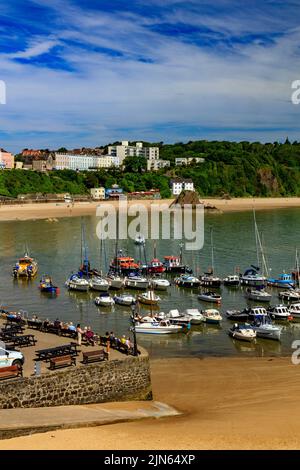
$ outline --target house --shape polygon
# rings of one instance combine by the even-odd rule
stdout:
[[[175,166],[189,165],[193,163],[197,163],[196,164],[205,162],[205,159],[201,157],[194,157],[196,158],[191,157],[185,158],[187,157],[181,157],[179,158],[175,158]]]
[[[122,198],[123,194],[123,189],[118,186],[118,185],[115,184],[111,186],[113,187],[105,190],[105,194],[106,198],[111,199],[118,199]]]
[[[162,168],[169,167],[170,167],[170,161],[168,160],[156,159],[148,159],[147,162],[147,171],[157,171]]]
[[[194,191],[194,184],[192,180],[193,179],[189,179],[175,178],[176,179],[171,179],[170,182],[171,190],[173,195],[176,196],[178,195],[184,190]]]
[[[14,167],[14,155],[13,155],[9,152],[1,148],[0,149],[0,167],[3,169],[13,169]]]
[[[120,145],[108,146],[108,154],[119,158],[120,164],[122,164],[125,158],[130,156],[135,157],[143,157],[149,160],[159,160],[159,147],[144,147],[142,142],[138,142],[134,145],[129,145],[129,141],[122,141]]]
[[[96,200],[104,200],[105,198],[105,189],[104,187],[100,187],[98,188],[91,188],[90,191],[91,197]]]

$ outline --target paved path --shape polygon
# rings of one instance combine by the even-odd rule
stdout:
[[[3,439],[58,429],[76,428],[80,427],[97,426],[125,421],[131,421],[146,418],[159,418],[178,415],[180,414],[177,410],[165,404],[155,401],[153,402],[124,402],[100,404],[73,406],[65,406],[45,408],[20,408],[4,410],[0,410],[0,439]]]

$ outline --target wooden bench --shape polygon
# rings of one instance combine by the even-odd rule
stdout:
[[[64,367],[73,365],[76,366],[76,360],[74,356],[70,355],[65,355],[67,356],[62,356],[54,357],[50,359],[50,369],[53,370],[57,368],[58,367]]]
[[[0,368],[0,379],[6,379],[13,378],[21,376],[22,378],[23,374],[22,367],[21,367],[17,365],[11,365],[13,366],[4,367]]]
[[[91,362],[95,362],[99,361],[108,360],[108,353],[106,352],[102,349],[103,350],[98,350],[86,352],[83,352],[83,363],[86,364],[90,363]]]

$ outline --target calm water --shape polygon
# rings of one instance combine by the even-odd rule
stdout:
[[[82,326],[89,325],[102,334],[108,330],[121,334],[128,333],[130,309],[116,305],[113,309],[97,308],[93,301],[97,293],[81,293],[68,292],[64,285],[67,276],[78,268],[80,263],[81,229],[81,218],[66,218],[53,223],[43,220],[20,222],[0,222],[1,261],[0,282],[1,304],[11,309],[22,309],[52,319],[59,318],[66,321],[80,322]],[[224,320],[221,327],[207,326],[193,327],[187,335],[182,334],[163,337],[139,335],[139,342],[146,347],[152,356],[251,355],[281,355],[290,353],[292,340],[300,338],[300,322],[285,326],[281,343],[258,339],[254,345],[232,340],[226,333],[231,322]],[[237,266],[243,270],[256,261],[256,254],[252,212],[206,215],[205,244],[200,252],[184,252],[184,261],[191,266],[197,275],[211,266],[210,227],[213,227],[216,275],[223,276],[232,273]],[[266,256],[273,275],[292,269],[295,263],[295,249],[300,247],[298,236],[300,232],[300,209],[260,211],[256,215],[259,230],[263,235]],[[197,290],[179,288],[173,285],[168,292],[159,293],[161,299],[160,310],[166,312],[173,308],[181,310],[192,307],[209,308],[209,304],[197,301]],[[39,264],[39,274],[33,282],[14,281],[11,275],[12,267],[17,259],[23,255],[26,243]],[[94,267],[99,267],[100,262],[99,240],[95,236],[97,220],[95,217],[84,217],[87,235],[88,253]],[[223,287],[221,313],[229,308],[243,308],[246,304],[242,290]],[[38,291],[39,275],[44,273],[51,274],[56,285],[60,286],[60,296],[50,297]],[[164,255],[179,254],[179,240],[162,240],[157,243],[157,255],[162,259]],[[140,250],[132,241],[120,242],[120,247],[136,258],[140,259]],[[111,241],[106,248],[108,262],[114,256],[114,245]],[[153,251],[152,242],[147,242],[146,247],[148,259],[152,259]],[[277,290],[273,289],[273,304],[278,303]]]

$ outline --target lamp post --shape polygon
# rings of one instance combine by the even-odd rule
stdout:
[[[135,314],[136,308],[135,304],[132,304],[131,307],[131,320],[132,326],[130,329],[132,332],[133,333],[134,349],[133,355],[136,356],[138,355],[137,348],[136,334],[135,325]]]

